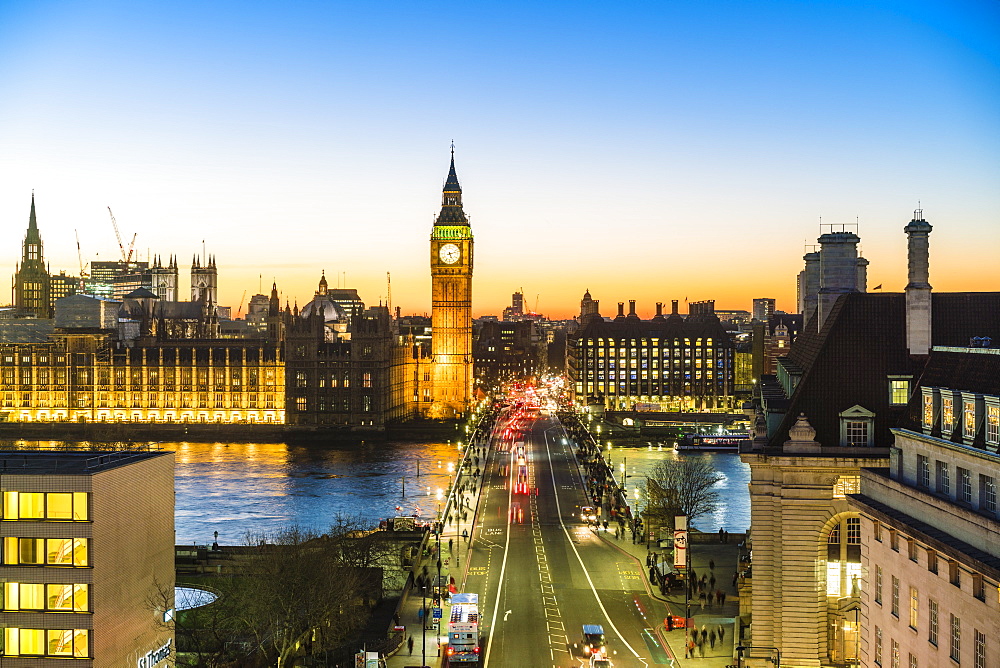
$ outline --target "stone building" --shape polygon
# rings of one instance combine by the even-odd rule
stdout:
[[[811,285],[816,291],[802,296],[806,323],[786,356],[777,360],[777,375],[763,375],[757,389],[758,412],[753,447],[740,455],[751,468],[752,577],[745,581],[741,599],[752,601],[742,618],[751,623],[743,643],[752,648],[744,654],[745,666],[768,666],[774,651],[780,651],[783,666],[845,665],[857,659],[861,592],[868,582],[862,562],[861,518],[846,497],[858,491],[863,470],[889,467],[894,429],[905,420],[916,383],[925,369],[932,346],[967,346],[971,337],[1000,336],[1000,293],[931,293],[927,270],[929,225],[918,210],[908,225],[909,281],[904,293],[863,293],[856,247],[859,237],[846,231],[821,235],[818,258],[807,257],[807,274],[815,264],[820,275],[799,283]]]
[[[591,299],[588,291],[581,305],[581,327],[574,337],[571,373],[577,399],[603,405],[606,410],[632,410],[636,403],[659,405],[663,411],[725,411],[733,408],[733,392],[735,368],[733,343],[713,311],[711,302],[691,304],[691,313],[683,319],[677,311],[677,301],[673,301],[673,312],[668,316],[662,315],[662,304],[657,303],[655,316],[650,320],[641,320],[636,313],[634,300],[629,302],[629,314],[624,313],[624,303],[618,303],[618,315],[611,321],[604,320],[596,310],[598,302]]]
[[[22,245],[22,258],[16,269],[14,281],[14,307],[19,314],[30,315],[39,318],[51,318],[50,277],[45,263],[43,245],[37,225],[34,194],[32,193],[28,227]]]
[[[57,331],[46,344],[0,344],[0,419],[9,421],[150,422],[284,423],[285,377],[282,347],[245,341],[216,340],[212,341],[182,340],[145,346],[125,346],[111,332],[71,329]]]
[[[934,348],[909,403],[908,428],[895,429],[888,467],[861,471],[860,492],[849,497],[849,506],[861,516],[861,563],[864,580],[860,600],[860,653],[862,666],[928,666],[961,665],[982,668],[1000,664],[1000,522],[998,518],[998,488],[1000,477],[1000,350],[993,348]]]

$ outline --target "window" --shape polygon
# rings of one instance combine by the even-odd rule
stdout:
[[[89,603],[88,592],[88,584],[35,584],[12,582],[3,583],[3,609],[8,611],[29,610],[40,610],[62,612],[87,612]]]
[[[981,511],[993,513],[997,513],[997,489],[996,482],[994,477],[981,474],[979,477],[980,481],[980,498],[979,503]]]
[[[914,562],[918,562],[918,548],[915,540],[911,538],[907,540],[908,554],[909,559]]]
[[[899,644],[894,638],[891,642],[891,668],[900,668],[900,651]]]
[[[971,475],[969,470],[962,467],[957,467],[958,487],[957,492],[958,500],[964,503],[972,504],[972,488]]]
[[[936,492],[943,494],[950,494],[950,474],[948,465],[946,462],[936,461]]]
[[[909,389],[910,383],[909,379],[890,379],[889,386],[890,404],[897,405],[902,405],[907,403],[909,398]]]
[[[71,493],[66,492],[48,493],[21,492],[3,492],[3,520],[43,520],[86,521],[88,517],[88,493]]]
[[[959,618],[952,614],[950,617],[950,658],[956,662],[960,662],[961,641],[961,623]]]
[[[942,396],[942,423],[941,428],[944,433],[949,434],[954,430],[954,401],[952,397],[948,397]]]
[[[975,630],[974,635],[974,668],[986,668],[986,636],[978,630]]]
[[[973,596],[980,600],[985,600],[985,594],[984,579],[981,573],[974,573],[972,577],[972,582]]]
[[[899,536],[898,532],[894,530],[890,530],[890,546],[893,551],[899,551]]]
[[[882,632],[881,627],[875,626],[875,636],[874,659],[875,663],[880,666],[882,665],[883,645],[882,640]]]
[[[918,668],[918,665],[917,658],[914,654],[910,653],[909,656],[909,668]]]
[[[861,520],[857,517],[852,517],[847,519],[846,523],[847,525],[847,544],[852,545],[860,545],[861,541]]]
[[[847,446],[852,447],[864,447],[868,445],[869,425],[868,421],[847,421],[846,426],[846,432],[847,436],[846,441]]]
[[[5,537],[3,541],[3,563],[10,565],[39,565],[81,567],[89,566],[88,553],[88,543],[86,538],[62,538],[52,539]]]
[[[929,609],[928,620],[929,618],[928,639],[930,643],[936,646],[938,645],[939,623],[939,607],[937,601],[929,599],[928,603]]]
[[[986,439],[988,443],[997,444],[1000,440],[1000,406],[988,405],[986,411]]]
[[[938,563],[937,554],[934,550],[928,549],[927,552],[927,567],[929,572],[937,574],[938,570]]]
[[[930,489],[930,467],[929,458],[924,455],[917,455],[918,473],[918,485],[926,489]]]
[[[881,566],[876,566],[875,579],[875,586],[874,599],[877,604],[882,605],[883,576],[883,570]]]
[[[915,630],[919,627],[918,626],[919,594],[917,588],[910,586],[909,627]]]
[[[958,562],[954,561],[949,561],[949,581],[954,585],[960,587],[961,585],[961,571],[959,567]]]
[[[891,611],[892,615],[898,618],[899,616],[899,595],[900,581],[896,576],[892,576],[891,585]]]
[[[882,526],[880,521],[874,521],[873,526],[873,536],[876,541],[882,542]]]
[[[5,628],[4,633],[3,656],[40,656],[89,658],[89,631],[84,629],[39,629]]]
[[[846,494],[856,494],[860,492],[860,476],[839,476],[834,486],[833,498],[846,498]]]
[[[976,422],[975,401],[963,401],[963,435],[966,439],[970,439],[974,438],[976,429]]]

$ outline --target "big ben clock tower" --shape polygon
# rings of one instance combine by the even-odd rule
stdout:
[[[452,147],[450,170],[443,189],[442,208],[434,224],[430,240],[432,288],[432,335],[433,403],[430,416],[450,418],[459,416],[468,406],[472,389],[472,327],[471,304],[473,260],[473,237],[468,220],[462,208],[461,191],[454,164],[454,147]]]

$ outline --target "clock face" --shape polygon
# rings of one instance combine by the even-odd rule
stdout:
[[[446,264],[454,264],[458,262],[461,256],[461,250],[457,245],[450,243],[442,245],[439,249],[439,257],[442,262]]]

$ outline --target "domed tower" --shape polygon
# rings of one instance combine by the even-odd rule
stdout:
[[[443,190],[441,211],[434,223],[430,240],[432,289],[432,341],[431,345],[434,403],[431,410],[433,417],[458,417],[467,407],[472,393],[472,327],[471,304],[473,262],[473,237],[468,219],[462,207],[462,191],[457,177],[453,145],[450,168]]]

